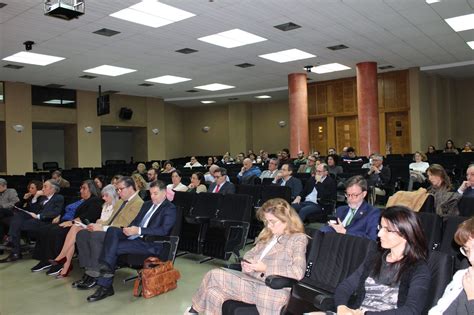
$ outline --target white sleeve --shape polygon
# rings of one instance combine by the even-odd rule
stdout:
[[[442,297],[440,298],[435,306],[429,310],[428,315],[442,315],[444,312],[453,302],[459,295],[463,289],[462,283],[462,279],[464,275],[467,271],[467,269],[463,269],[456,272],[452,280],[448,285],[445,290]]]

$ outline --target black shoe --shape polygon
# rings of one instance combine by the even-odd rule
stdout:
[[[77,289],[82,290],[87,290],[92,288],[96,286],[97,282],[97,278],[92,277],[88,276],[88,279],[84,280],[82,283],[78,283],[76,286]]]
[[[89,279],[87,278],[91,278],[85,273],[84,273],[81,279],[75,281],[71,284],[73,288],[77,288],[78,285],[83,283]]]
[[[31,268],[32,273],[33,272],[38,272],[47,269],[51,267],[51,264],[48,262],[40,261],[38,264]]]
[[[62,270],[63,269],[63,265],[62,264],[58,264],[56,265],[50,266],[49,270],[45,273],[50,276],[55,276],[59,274]]]
[[[108,288],[107,288],[100,286],[99,286],[95,293],[87,297],[87,301],[89,302],[93,302],[101,300],[113,295],[114,295],[114,291],[112,286]]]
[[[22,258],[20,254],[11,253],[8,257],[5,258],[0,260],[0,263],[3,263],[14,262]]]
[[[4,254],[4,250],[2,249],[0,249],[0,255],[3,255]]]

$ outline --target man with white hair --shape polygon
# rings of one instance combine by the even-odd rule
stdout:
[[[467,197],[474,198],[474,164],[470,164],[468,168],[467,167],[466,176],[467,180],[462,183],[458,190],[458,194],[459,192],[463,197]]]
[[[13,206],[19,201],[18,195],[15,189],[7,187],[7,182],[4,178],[0,178],[0,220],[4,217],[10,216],[13,214],[12,211]]]

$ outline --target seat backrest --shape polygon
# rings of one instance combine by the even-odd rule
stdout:
[[[189,213],[190,216],[195,217],[205,217],[214,218],[219,205],[221,199],[223,195],[222,194],[208,193],[198,193],[195,202]]]
[[[465,197],[465,196],[461,198],[458,204],[458,207],[460,214],[458,215],[466,217],[470,217],[474,216],[474,197]]]
[[[58,162],[44,162],[42,163],[43,167],[43,170],[55,170],[59,169],[59,165]]]
[[[240,194],[227,194],[222,196],[216,215],[216,219],[221,220],[232,220],[239,221],[250,222],[251,216],[251,212],[253,205],[252,200],[252,196]]]
[[[257,205],[261,198],[262,188],[261,186],[255,185],[249,185],[241,184],[237,186],[237,193],[251,196],[253,200],[253,205]]]
[[[417,215],[420,221],[423,230],[426,237],[428,249],[432,250],[437,249],[440,245],[442,233],[442,221],[441,217],[434,213],[418,212]]]
[[[463,268],[467,266],[467,259],[460,253],[459,249],[459,245],[456,244],[454,240],[454,235],[460,223],[468,219],[467,217],[455,216],[447,216],[443,218],[443,230],[441,243],[440,247],[440,251],[454,257],[454,266],[455,271]]]
[[[365,259],[370,251],[376,249],[376,244],[374,241],[364,238],[336,233],[321,233],[316,234],[311,244],[310,252],[307,259],[307,269],[305,276],[302,280],[304,284],[327,291],[329,293],[334,293],[335,289],[340,282],[345,279],[355,271]]]
[[[286,186],[272,185],[265,185],[267,186],[262,186],[262,195],[261,202],[262,204],[266,201],[270,199],[276,198],[280,198],[284,199],[289,202],[291,202],[291,188]]]
[[[430,194],[427,198],[422,206],[419,211],[419,212],[432,213],[436,213],[434,205],[434,196]]]
[[[173,203],[176,207],[181,209],[183,213],[183,215],[188,215],[189,212],[191,208],[194,204],[196,199],[197,194],[192,192],[186,192],[176,191],[174,196]]]
[[[440,252],[434,251],[430,251],[428,262],[429,267],[431,272],[431,281],[428,295],[429,299],[425,308],[425,313],[427,313],[429,309],[435,305],[439,299],[443,294],[446,287],[451,280],[453,275],[454,263],[453,257],[447,254]]]

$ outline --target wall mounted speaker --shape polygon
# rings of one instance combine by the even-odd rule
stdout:
[[[133,114],[133,110],[129,108],[123,107],[121,109],[120,107],[119,117],[120,119],[125,120],[131,120]]]

